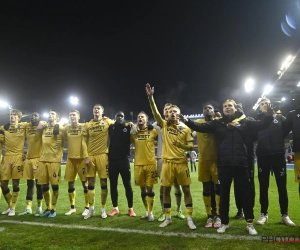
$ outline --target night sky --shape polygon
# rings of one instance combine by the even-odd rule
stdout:
[[[150,114],[150,109],[145,92],[145,84],[148,82],[155,87],[155,98],[161,111],[165,102],[170,102],[179,106],[183,114],[202,113],[202,105],[207,102],[211,102],[218,108],[225,99],[232,98],[246,106],[254,103],[262,92],[265,84],[274,82],[276,73],[287,56],[296,52],[300,45],[300,33],[297,29],[291,36],[285,35],[280,26],[287,13],[300,13],[295,0],[230,0],[224,1],[218,0],[162,1],[87,1],[80,4],[68,3],[57,5],[44,3],[29,5],[25,2],[8,6],[1,2],[0,29],[0,98],[6,100],[15,108],[28,112],[38,111],[42,113],[55,108],[65,116],[72,107],[69,103],[70,95],[78,96],[80,104],[76,108],[82,112],[81,118],[87,120],[92,118],[92,108],[95,103],[101,103],[105,108],[105,115],[113,118],[115,111],[123,110],[127,119],[131,119],[129,112],[134,111],[134,119],[139,111],[144,110]],[[251,97],[245,93],[243,85],[248,77],[255,78],[256,88]]]

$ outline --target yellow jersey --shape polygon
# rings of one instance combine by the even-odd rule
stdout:
[[[143,130],[139,130],[137,134],[131,134],[131,142],[135,144],[135,150],[134,165],[155,165],[156,163],[155,154],[155,150],[154,141],[158,134],[157,130],[155,128],[151,130],[147,130],[149,129],[147,128]]]
[[[54,136],[53,132],[54,126],[49,126],[44,129],[42,135],[42,150],[40,160],[42,162],[61,162],[63,154],[63,137],[64,129],[65,128],[60,125],[59,126],[59,134]]]
[[[89,154],[90,156],[97,155],[108,153],[108,130],[109,126],[113,124],[115,122],[107,118],[99,121],[94,121],[93,119],[86,123],[85,124],[83,130],[83,135],[85,138],[87,145],[88,156]]]
[[[41,154],[42,144],[42,131],[37,131],[37,126],[33,126],[31,123],[26,129],[27,150],[27,156],[26,156],[28,159],[39,158]]]
[[[21,122],[16,125],[10,125],[6,130],[3,125],[0,128],[4,133],[4,146],[5,144],[4,156],[23,155],[24,153],[24,147],[25,139],[26,129],[30,124],[26,122]]]
[[[83,124],[80,123],[73,127],[71,124],[66,125],[64,129],[64,139],[67,141],[68,145],[68,158],[73,159],[82,159],[87,157],[88,156],[87,151],[87,146],[84,139],[83,138]]]
[[[173,142],[176,141],[185,145],[189,142],[193,142],[193,138],[191,134],[191,130],[183,123],[179,122],[178,124],[168,124],[167,121],[163,120],[161,116],[158,111],[154,101],[153,96],[149,97],[150,105],[154,116],[157,122],[158,126],[160,126],[162,131],[163,138],[162,159],[170,161],[176,163],[182,163],[186,162],[186,157],[185,150],[174,145],[173,146]]]
[[[217,150],[215,136],[213,133],[203,133],[197,132],[196,134],[198,142],[198,153],[199,151],[198,157],[204,160],[217,160]],[[194,121],[197,123],[205,123],[208,122],[203,119],[198,119]]]

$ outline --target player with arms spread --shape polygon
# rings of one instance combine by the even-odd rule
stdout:
[[[148,97],[153,114],[158,124],[162,128],[163,140],[163,150],[162,154],[163,162],[161,177],[161,184],[163,187],[164,210],[166,215],[166,220],[160,224],[160,227],[165,227],[172,223],[171,216],[171,199],[170,192],[175,178],[177,178],[178,184],[182,186],[186,208],[187,217],[187,223],[190,229],[197,229],[192,220],[192,215],[193,209],[192,198],[190,190],[191,178],[186,159],[185,151],[189,151],[193,149],[193,139],[191,135],[191,130],[185,125],[179,122],[178,116],[180,112],[180,109],[174,105],[169,108],[168,115],[168,121],[163,120],[156,107],[153,96],[154,92],[154,87],[151,88],[150,84],[146,84],[146,93]]]
[[[93,112],[94,118],[85,124],[83,134],[85,140],[87,144],[88,150],[88,156],[86,159],[87,170],[88,190],[89,212],[84,218],[85,220],[89,218],[95,214],[94,210],[95,196],[95,183],[96,171],[100,179],[101,195],[101,215],[102,219],[107,218],[106,208],[106,204],[108,192],[107,186],[108,170],[108,132],[109,126],[115,122],[107,118],[102,118],[104,110],[103,106],[100,104],[95,104],[93,108]]]
[[[5,149],[4,154],[1,165],[0,171],[0,175],[1,184],[3,195],[9,207],[1,213],[9,216],[15,216],[15,211],[16,203],[20,192],[19,183],[23,175],[23,164],[24,146],[26,129],[29,123],[18,122],[22,119],[22,113],[18,110],[10,110],[10,122],[0,127],[1,133],[4,134],[4,141]],[[10,178],[12,181],[13,191],[12,194],[8,186]]]
[[[68,144],[68,155],[65,172],[65,180],[68,181],[68,189],[70,205],[70,210],[64,214],[67,215],[76,214],[75,201],[76,196],[75,185],[75,180],[78,173],[84,192],[85,203],[85,207],[82,216],[86,216],[89,211],[89,205],[87,197],[88,189],[86,178],[86,173],[87,167],[85,164],[85,160],[88,156],[87,151],[87,146],[85,141],[82,136],[83,132],[83,124],[79,123],[80,116],[80,112],[77,110],[70,110],[69,116],[70,124],[66,125],[64,131],[64,138]]]
[[[157,130],[150,125],[147,126],[148,119],[148,115],[142,110],[137,116],[137,120],[139,129],[137,133],[131,135],[131,140],[135,145],[134,173],[135,184],[141,187],[141,196],[144,206],[146,210],[145,214],[140,218],[144,219],[148,219],[148,221],[154,221],[154,216],[152,212],[153,208],[155,194],[153,188],[154,184],[157,184],[157,174],[155,158],[155,152],[154,141],[157,136]]]
[[[31,124],[27,127],[26,131],[27,147],[27,151],[25,163],[23,173],[23,178],[27,180],[26,208],[23,212],[18,214],[21,215],[32,214],[32,202],[34,191],[34,182],[36,179],[37,199],[37,207],[35,216],[39,216],[42,212],[42,205],[43,195],[42,186],[38,182],[36,178],[36,174],[41,153],[42,145],[42,131],[38,130],[37,127],[40,121],[40,117],[39,113],[35,112],[31,114]]]
[[[61,162],[63,154],[63,137],[64,129],[61,125],[57,124],[59,117],[59,113],[53,110],[49,110],[48,124],[43,125],[42,144],[42,150],[37,172],[38,184],[42,184],[43,193],[47,208],[40,216],[43,217],[53,218],[56,217],[56,206],[58,198],[59,191],[59,187],[61,176]],[[52,188],[52,193],[50,196],[49,183],[51,184]]]

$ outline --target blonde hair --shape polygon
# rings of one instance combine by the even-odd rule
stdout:
[[[180,114],[180,108],[177,106],[173,104],[169,107],[169,109],[174,108],[178,109]]]
[[[10,110],[10,114],[15,113],[16,113],[19,118],[20,121],[22,117],[22,112],[18,110],[12,109],[14,110]]]
[[[228,99],[224,101],[222,105],[223,107],[224,103],[228,102],[232,102],[235,108],[236,109],[237,109],[237,105],[235,101],[232,99]]]

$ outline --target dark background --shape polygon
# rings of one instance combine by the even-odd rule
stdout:
[[[48,112],[49,108],[56,109],[66,117],[72,106],[69,102],[69,96],[74,95],[79,98],[79,104],[76,108],[82,112],[81,120],[92,118],[92,108],[95,103],[101,103],[105,108],[105,114],[111,118],[117,110],[123,110],[127,118],[131,119],[130,110],[134,112],[134,119],[140,110],[151,113],[144,88],[147,81],[155,87],[155,98],[161,111],[165,102],[172,102],[180,107],[183,114],[202,114],[202,105],[206,102],[211,102],[219,108],[225,99],[232,98],[242,103],[247,110],[254,104],[266,84],[274,82],[278,70],[287,56],[296,52],[299,47],[299,33],[297,29],[289,36],[285,35],[280,26],[287,13],[300,16],[300,10],[295,0],[232,0],[222,1],[216,0],[164,1],[87,1],[80,4],[68,2],[58,4],[42,2],[38,4],[29,4],[25,1],[12,4],[1,3],[0,28],[0,98],[6,100],[12,106],[26,112]],[[250,95],[244,92],[244,83],[249,76],[255,79],[255,89]]]

